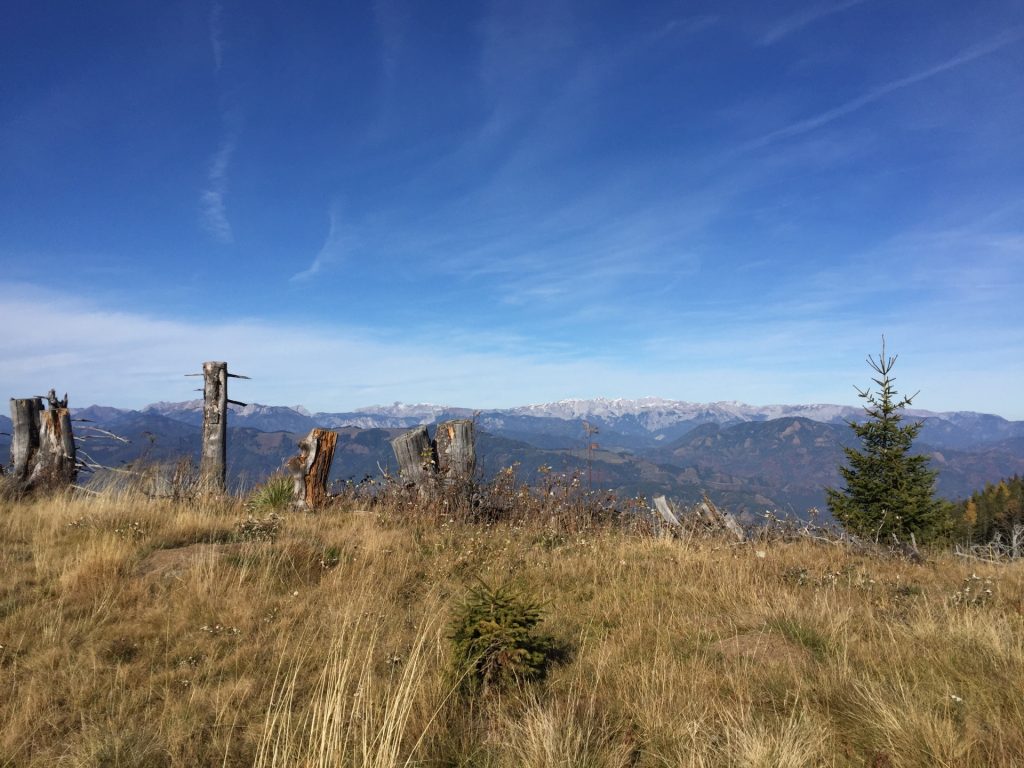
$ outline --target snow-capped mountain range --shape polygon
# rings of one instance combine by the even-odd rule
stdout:
[[[344,412],[312,412],[301,406],[274,406],[258,404],[232,407],[232,425],[267,431],[304,432],[314,427],[335,428],[345,427],[374,428],[407,428],[450,418],[476,418],[482,428],[531,441],[538,433],[576,439],[584,420],[601,431],[603,445],[636,448],[638,440],[645,444],[672,441],[698,426],[709,423],[724,426],[786,418],[802,418],[833,425],[859,419],[864,415],[861,407],[831,404],[754,405],[733,401],[698,403],[654,397],[635,399],[567,399],[554,402],[486,410],[428,403],[375,405]],[[939,412],[911,409],[905,415],[925,422],[922,440],[947,447],[965,447],[1024,435],[1024,422],[1012,422],[995,415],[970,412]],[[198,399],[184,402],[150,404],[141,411],[193,424],[202,423],[202,401]]]
[[[433,423],[438,417],[471,416],[478,414],[498,414],[568,420],[590,420],[611,423],[621,419],[640,420],[651,431],[683,421],[699,420],[720,423],[767,420],[795,416],[828,423],[842,422],[860,416],[862,408],[831,404],[767,405],[761,406],[732,401],[700,403],[653,397],[635,399],[610,398],[570,399],[498,409],[480,409],[425,403],[412,404],[397,402],[390,405],[372,405],[345,412],[311,412],[303,406],[274,406],[259,404],[229,407],[236,416],[247,418],[294,413],[303,417],[330,421],[355,418],[369,422],[388,421],[375,426],[396,426],[392,422],[403,422],[400,426]],[[141,412],[152,412],[171,417],[186,417],[202,413],[202,399],[179,402],[157,402],[144,407]],[[958,415],[908,409],[907,414],[916,418],[953,416]]]
[[[698,403],[653,397],[636,399],[568,399],[555,402],[522,406],[507,410],[517,415],[570,419],[602,420],[610,423],[623,418],[638,419],[652,431],[683,421],[702,420],[720,423],[748,421],[760,421],[791,416],[799,416],[825,422],[841,420],[855,416],[861,410],[853,407],[826,404],[804,405],[778,405],[756,406],[734,401],[722,401],[710,403]]]

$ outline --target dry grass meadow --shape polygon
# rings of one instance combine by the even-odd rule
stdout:
[[[351,500],[315,514],[293,511],[252,519],[241,501],[173,502],[113,490],[97,495],[0,502],[0,766],[589,766],[615,768],[630,766],[1024,766],[1024,571],[1020,563],[998,567],[931,552],[925,565],[815,542],[762,541],[739,545],[712,538],[659,538],[615,524],[543,514],[497,516],[488,522],[417,510],[415,504],[381,503],[367,511]],[[512,585],[544,604],[543,628],[571,650],[545,680],[467,693],[460,688],[449,638],[451,617],[478,581]]]

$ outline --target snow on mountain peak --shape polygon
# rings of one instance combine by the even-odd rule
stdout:
[[[702,403],[648,396],[640,398],[568,398],[548,403],[538,403],[503,409],[487,409],[488,418],[516,417],[550,418],[571,421],[590,421],[597,425],[631,433],[653,433],[711,422],[725,425],[749,421],[762,421],[795,417],[836,424],[863,417],[863,408],[851,405],[823,404],[779,404],[756,406],[733,400]],[[273,423],[281,428],[298,429],[311,419],[328,428],[347,425],[391,427],[404,427],[431,423],[443,418],[472,417],[473,409],[426,403],[411,404],[396,402],[392,404],[363,407],[348,413],[312,413],[302,406],[270,406],[254,403],[243,407],[231,405],[232,414],[249,419],[260,428]],[[146,406],[143,411],[191,421],[201,417],[203,402],[196,399],[178,403],[160,402]],[[939,414],[928,411],[907,409],[906,415],[911,418],[951,417],[960,421],[983,418],[980,414]]]
[[[396,401],[390,405],[376,405],[355,409],[355,413],[379,414],[392,416],[416,418],[427,416],[431,417],[453,409],[448,406],[425,403],[409,404]]]
[[[142,412],[154,412],[162,414],[186,412],[196,410],[202,410],[203,406],[203,399],[194,399],[186,401],[176,402],[161,401],[147,405],[142,410]]]
[[[646,397],[635,399],[598,397],[589,399],[565,399],[550,403],[540,403],[508,409],[512,414],[567,419],[589,419],[611,421],[629,417],[637,419],[649,429],[655,430],[678,422],[695,420],[732,421],[762,420],[798,416],[826,422],[842,421],[860,412],[856,407],[825,404],[756,406],[734,400],[700,403],[656,397]]]

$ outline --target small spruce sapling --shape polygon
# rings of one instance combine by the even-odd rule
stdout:
[[[565,658],[568,651],[549,635],[538,631],[537,627],[542,620],[541,604],[507,585],[493,588],[481,581],[471,592],[452,620],[450,639],[453,645],[455,667],[463,693],[476,693],[526,682],[542,680],[552,664]]]

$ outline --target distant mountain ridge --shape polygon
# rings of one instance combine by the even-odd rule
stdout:
[[[774,509],[803,514],[809,507],[824,507],[824,487],[841,484],[838,467],[844,460],[842,449],[856,439],[845,422],[863,417],[862,408],[825,404],[753,406],[737,402],[693,403],[656,398],[632,400],[598,398],[486,410],[430,404],[396,404],[364,407],[349,412],[313,413],[301,406],[230,406],[228,469],[233,488],[243,488],[280,469],[284,460],[297,452],[296,441],[314,427],[332,428],[340,435],[331,478],[357,480],[395,467],[389,441],[409,428],[453,418],[475,418],[479,431],[478,460],[485,479],[505,467],[516,465],[521,479],[533,482],[541,466],[593,476],[594,487],[614,489],[626,495],[663,493],[689,503],[705,493],[739,513]],[[914,410],[906,416],[924,420],[914,451],[931,456],[931,466],[939,471],[937,491],[946,498],[963,498],[987,484],[1024,471],[1024,423],[972,412],[937,413]],[[74,416],[130,439],[130,444],[96,441],[84,446],[96,463],[108,466],[171,461],[185,455],[197,460],[202,420],[202,400],[153,404],[139,411],[100,406],[74,409]],[[10,438],[0,435],[0,449],[6,457]],[[0,432],[10,431],[10,420],[0,416]],[[583,421],[598,429],[588,436]]]
[[[483,429],[509,430],[525,435],[537,434],[568,435],[566,425],[551,422],[587,422],[612,434],[613,443],[635,448],[637,443],[671,442],[701,424],[713,423],[721,426],[786,418],[803,418],[827,424],[843,424],[863,417],[863,408],[833,404],[751,405],[734,401],[699,403],[651,397],[638,399],[572,399],[500,409],[479,410],[445,405],[400,403],[362,407],[350,412],[311,412],[301,406],[288,407],[253,404],[244,407],[231,406],[233,424],[268,431],[307,431],[314,427],[407,428],[450,418],[476,418]],[[908,408],[905,416],[925,421],[920,440],[941,447],[968,448],[1015,437],[1024,437],[1024,421],[1012,422],[996,415],[971,412],[937,412]],[[175,403],[154,403],[143,408],[142,413],[155,413],[188,423],[201,424],[202,400]]]

